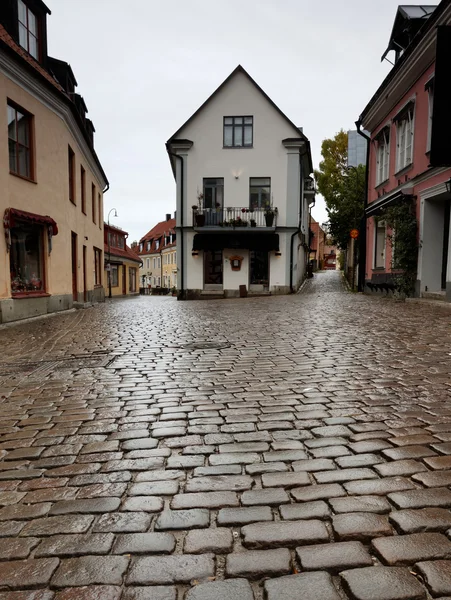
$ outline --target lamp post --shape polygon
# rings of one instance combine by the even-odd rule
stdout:
[[[112,298],[111,285],[111,272],[110,251],[110,244],[111,238],[109,226],[110,226],[110,215],[114,210],[114,217],[118,217],[116,208],[112,208],[109,212],[107,221],[108,227],[108,280],[108,298]]]

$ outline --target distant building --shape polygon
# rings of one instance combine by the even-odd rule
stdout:
[[[0,237],[0,322],[6,322],[67,309],[104,299],[103,276],[103,194],[108,188],[108,182],[94,148],[94,125],[87,117],[87,108],[83,99],[76,91],[77,83],[70,64],[47,55],[47,17],[51,12],[41,0],[0,0],[0,204],[4,233]]]
[[[176,236],[175,226],[176,222],[175,218],[171,218],[171,214],[166,214],[166,221],[161,221],[156,225],[145,235],[140,240],[137,249],[138,254],[142,261],[142,263],[139,274],[140,282],[140,287],[147,288],[163,288],[167,289],[177,287],[177,259]]]
[[[347,132],[348,134],[348,167],[357,167],[361,165],[366,165],[367,157],[367,140],[355,130],[351,130]]]
[[[178,285],[180,297],[190,298],[239,296],[245,287],[249,293],[286,294],[297,290],[305,277],[308,252],[309,202],[314,198],[314,191],[306,186],[306,179],[313,171],[309,140],[303,133],[274,103],[242,67],[238,66],[176,133],[166,143],[177,187],[177,241]]]
[[[139,294],[138,270],[141,264],[141,259],[126,243],[128,233],[119,228],[105,223],[104,228],[105,281],[105,288],[109,292],[109,278],[111,278],[111,290],[112,296],[122,296]],[[108,271],[108,264],[111,266]]]

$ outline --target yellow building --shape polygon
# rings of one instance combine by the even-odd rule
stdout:
[[[140,240],[138,248],[138,253],[142,261],[140,272],[140,286],[150,289],[158,288],[169,289],[177,286],[177,280],[176,276],[177,267],[176,263],[175,222],[175,218],[171,218],[171,214],[167,214],[165,221],[160,222],[155,226],[144,236]],[[171,254],[166,258],[165,253]]]
[[[0,235],[0,323],[71,308],[72,306],[104,299],[103,278],[103,193],[107,190],[108,182],[93,146],[94,126],[86,116],[87,109],[82,97],[75,92],[76,82],[72,69],[67,63],[48,56],[47,49],[46,21],[49,11],[41,0],[1,2],[0,20],[0,210],[3,217],[4,235]]]
[[[140,258],[132,249],[127,246],[126,241],[128,233],[119,228],[104,223],[105,239],[104,251],[105,257],[105,293],[109,295],[111,276],[111,296],[139,295],[139,268],[142,262]]]
[[[165,243],[161,250],[162,272],[163,273],[162,280],[162,284],[164,288],[177,288],[177,270],[176,239],[175,232],[165,236]]]

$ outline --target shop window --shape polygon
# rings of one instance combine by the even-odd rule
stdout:
[[[44,239],[44,227],[40,225],[25,223],[21,223],[10,229],[11,240],[10,257],[10,270],[12,294],[25,294],[41,292],[45,292],[44,265],[43,241]]]

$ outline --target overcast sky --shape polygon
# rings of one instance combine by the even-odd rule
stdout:
[[[289,118],[304,130],[311,142],[314,166],[318,167],[322,140],[343,129],[350,129],[390,68],[387,62],[381,64],[380,58],[387,45],[398,4],[395,0],[44,0],[53,13],[48,19],[49,54],[70,63],[78,82],[78,92],[84,97],[96,129],[95,146],[112,188],[105,196],[105,220],[110,208],[117,208],[119,218],[109,221],[130,232],[129,242],[142,236],[167,214],[175,211],[175,186],[164,143],[204,101],[238,64],[242,65]],[[312,215],[321,222],[327,219],[323,201],[319,197]]]

